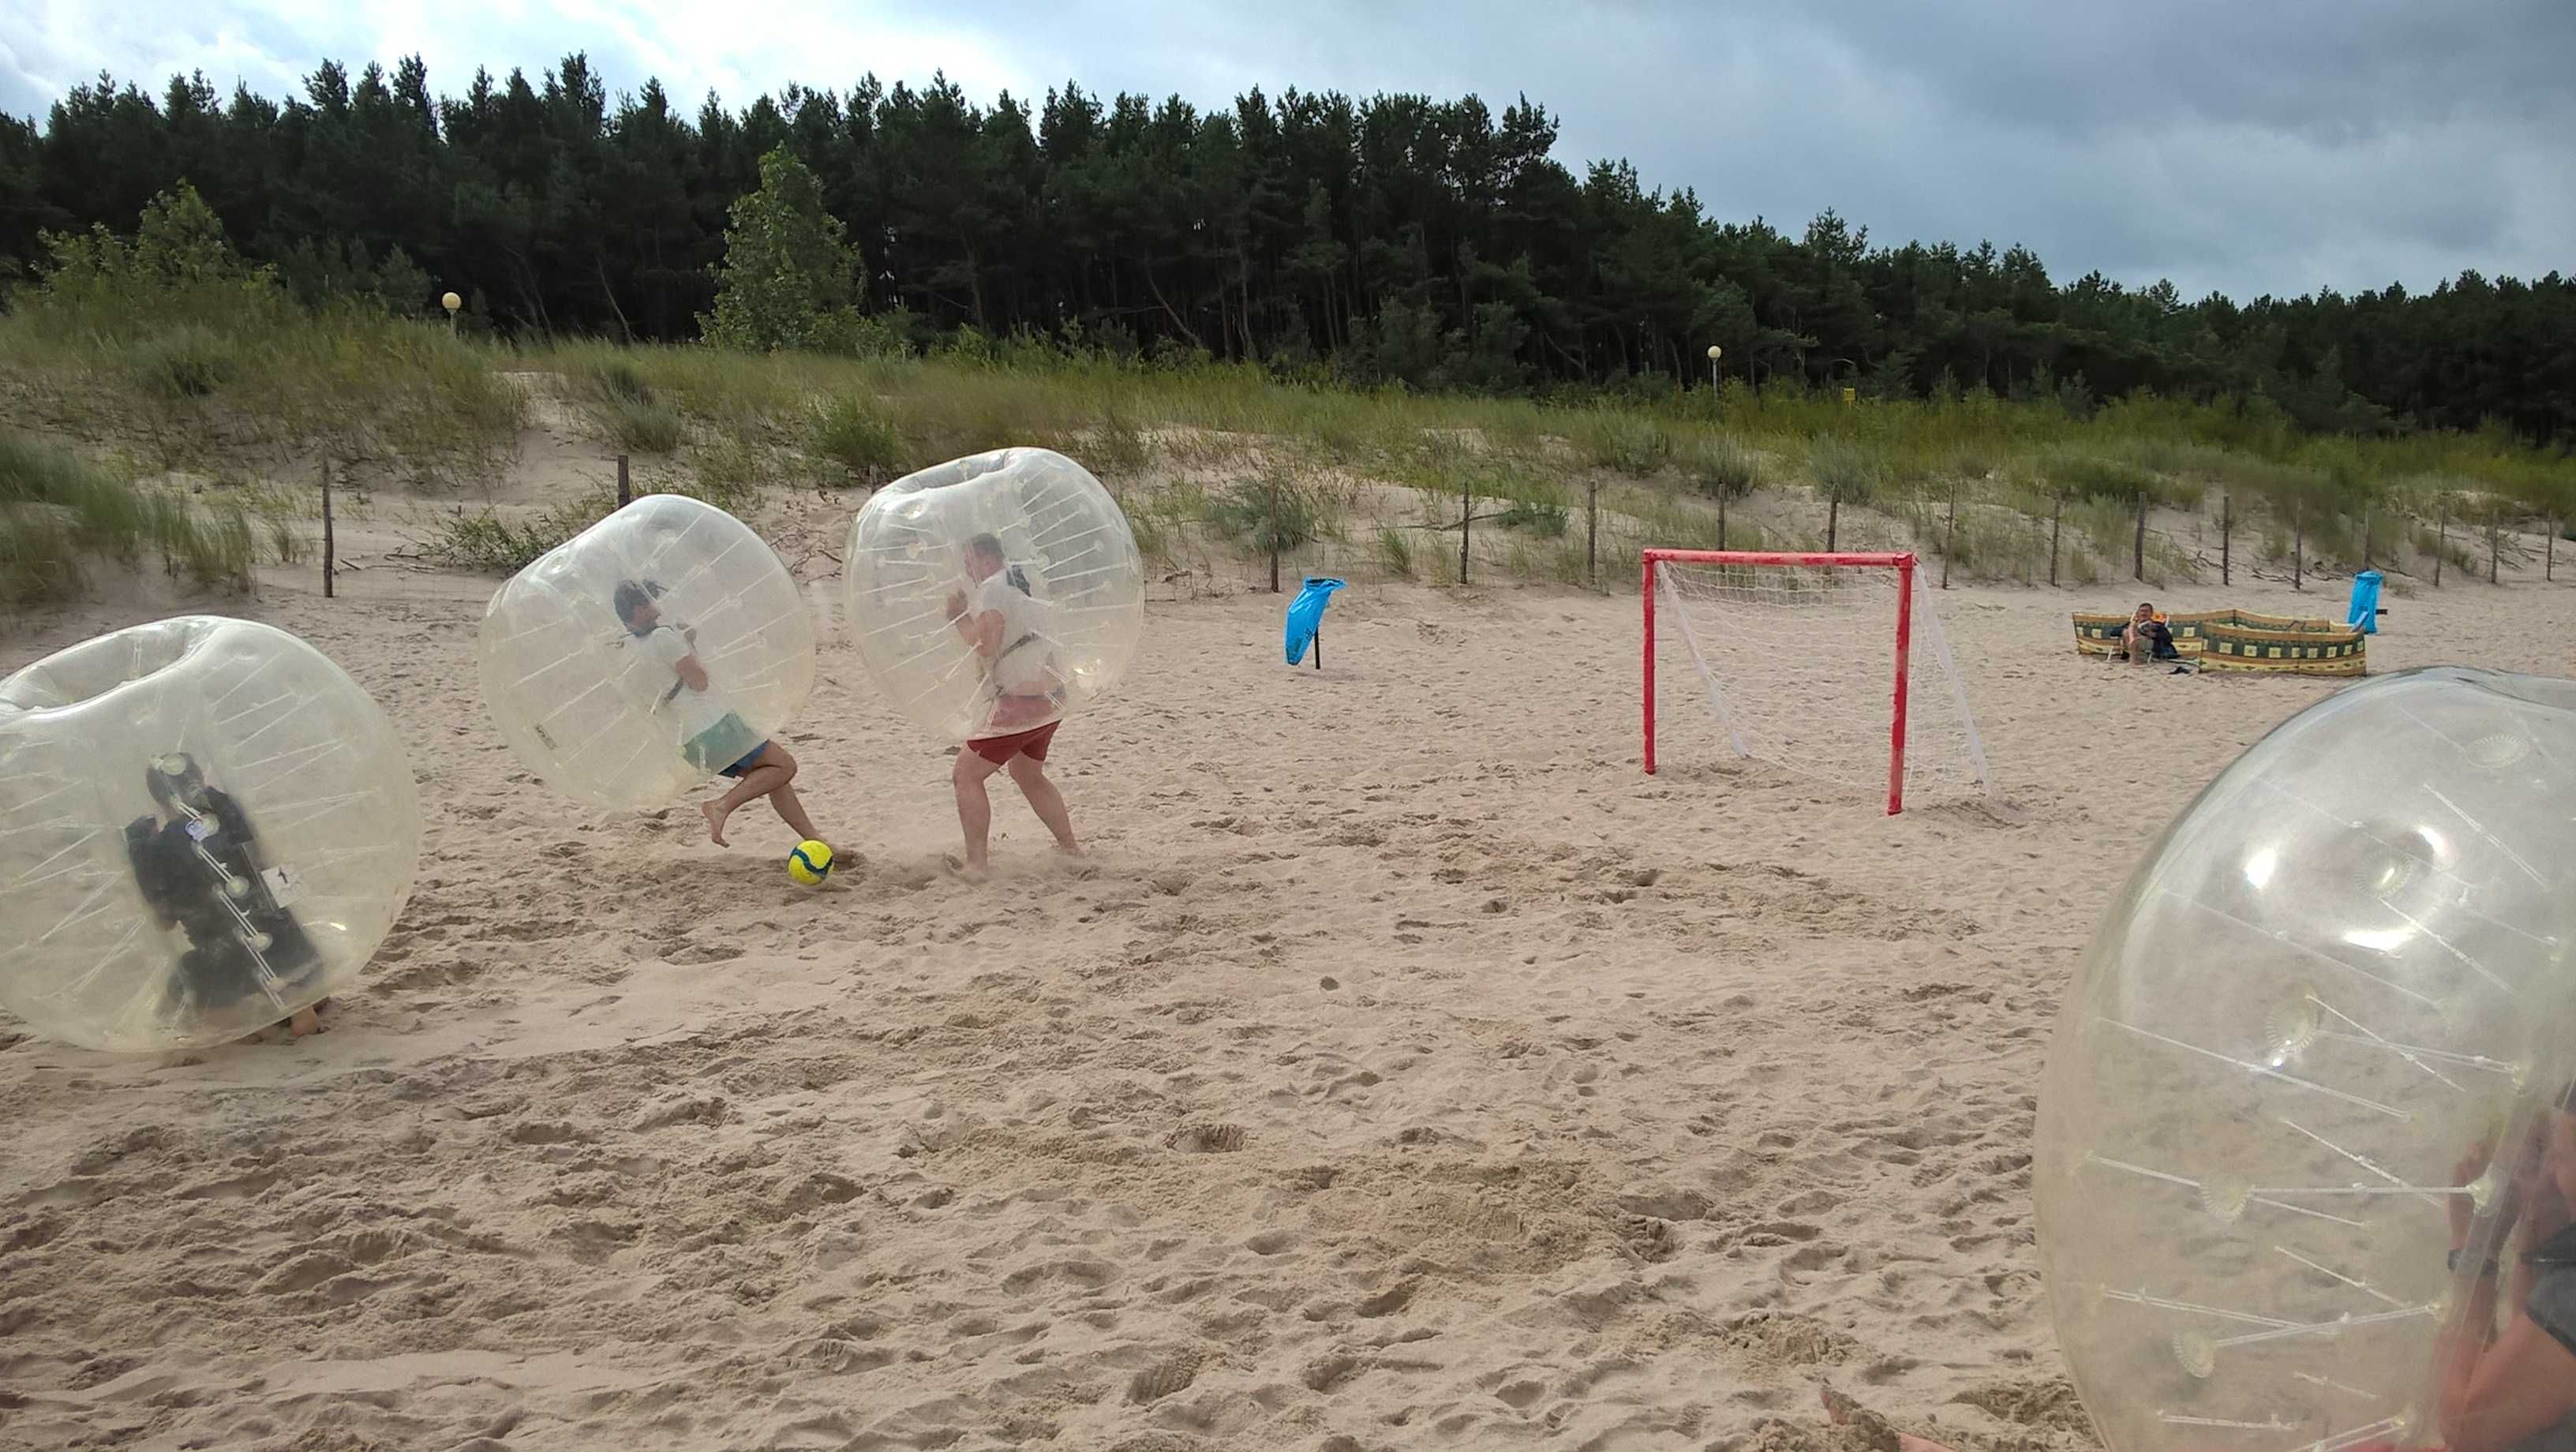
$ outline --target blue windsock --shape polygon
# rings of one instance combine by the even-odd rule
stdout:
[[[2373,570],[2360,572],[2354,578],[2347,619],[2347,626],[2359,628],[2364,634],[2376,634],[2377,605],[2383,580],[2381,572]]]
[[[1284,636],[1285,660],[1292,666],[1300,663],[1320,630],[1320,624],[1332,594],[1347,584],[1341,579],[1309,578],[1287,610]]]

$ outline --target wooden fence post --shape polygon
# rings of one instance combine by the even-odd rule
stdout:
[[[1838,531],[1839,492],[1838,487],[1829,493],[1828,535],[1825,544],[1825,551],[1830,552],[1836,551]]]
[[[1462,482],[1461,546],[1459,572],[1459,583],[1463,586],[1469,583],[1470,539],[1472,524],[1474,495],[1471,482]]]
[[[2222,493],[2222,586],[2226,588],[2231,582],[2231,547],[2230,542],[2232,531],[2232,495]]]
[[[1598,482],[1595,478],[1587,483],[1587,579],[1591,588],[1598,590],[1597,549],[1598,521]]]
[[[2137,497],[2137,508],[2135,538],[2133,553],[2133,578],[2143,582],[2143,552],[2147,513],[2147,496],[2142,490]]]
[[[2499,584],[2500,529],[2500,517],[2491,516],[2490,529],[2490,585]]]
[[[2554,581],[2554,544],[2562,527],[2562,521],[2553,517],[2549,522],[2544,544],[2545,554],[2544,581]]]
[[[1280,568],[1280,552],[1282,529],[1279,486],[1275,478],[1269,482],[1268,538],[1269,542],[1269,593],[1277,594],[1281,592]]]
[[[632,501],[629,470],[629,455],[622,453],[617,457],[617,504],[621,509]]]
[[[2053,504],[2050,543],[2049,583],[2054,588],[2059,582],[2059,544],[2062,521],[2063,499],[2061,495]]]
[[[2303,587],[2302,579],[2303,571],[2303,514],[2294,508],[2293,513],[2294,539],[2293,562],[2293,591],[2300,591]]]
[[[1949,583],[1951,557],[1955,549],[1956,506],[1957,502],[1955,485],[1949,498],[1942,563],[1940,589],[1947,590]]]
[[[2366,571],[2372,567],[2372,551],[2375,516],[2373,511],[2365,509],[2364,530],[2362,545],[2362,569]]]
[[[2447,551],[2447,526],[2446,505],[2437,502],[2437,548],[2432,582],[2435,587],[2440,587],[2443,568],[2443,558]]]
[[[335,598],[335,540],[331,490],[331,470],[327,457],[320,465],[323,533],[322,567],[325,598]]]
[[[1722,487],[1719,494],[1718,547],[1722,551],[1728,548],[1728,522],[1727,515],[1728,493]]]

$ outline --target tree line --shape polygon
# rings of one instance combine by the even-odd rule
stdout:
[[[185,181],[204,197],[244,255],[269,263],[300,297],[373,296],[399,311],[432,311],[441,290],[464,293],[471,322],[510,334],[690,340],[714,305],[731,205],[761,185],[763,157],[784,149],[856,252],[847,301],[910,343],[1029,332],[1084,349],[1159,359],[1213,358],[1421,387],[1500,392],[1699,387],[1714,343],[1721,377],[1886,396],[2055,394],[2074,408],[2143,390],[2198,399],[2266,399],[2308,430],[2349,433],[2497,424],[2538,443],[2576,444],[2576,280],[2458,277],[2428,291],[2185,300],[2169,282],[2130,288],[2094,272],[2060,283],[2029,249],[1914,242],[1887,248],[1832,211],[1797,232],[1710,216],[1692,190],[1650,187],[1625,160],[1560,164],[1555,117],[1523,96],[1496,114],[1480,99],[1253,90],[1222,110],[1062,85],[1034,106],[1006,93],[984,107],[942,76],[919,88],[866,78],[845,94],[794,87],[731,111],[712,95],[691,116],[655,80],[613,99],[583,54],[529,77],[478,72],[462,96],[436,96],[418,58],[357,73],[326,61],[282,103],[240,88],[221,98],[201,75],[173,78],[158,99],[105,76],[56,102],[42,123],[0,116],[0,269],[25,277],[47,257],[45,234],[100,226],[128,232],[149,200]]]

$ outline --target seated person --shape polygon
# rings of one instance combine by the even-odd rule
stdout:
[[[2120,657],[2139,665],[2154,661],[2179,661],[2181,657],[2165,618],[2149,602],[2141,602],[2129,623],[2122,629]]]

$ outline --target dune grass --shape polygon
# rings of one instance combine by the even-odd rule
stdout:
[[[301,544],[284,520],[257,521],[236,501],[201,504],[177,495],[140,488],[58,447],[0,433],[0,599],[21,604],[63,598],[78,592],[97,564],[110,561],[132,567],[155,558],[171,576],[202,585],[244,588],[262,558],[300,558]]]
[[[2498,431],[2332,440],[2301,436],[2271,407],[2134,397],[2075,416],[2051,399],[1841,400],[1837,392],[1729,387],[1629,400],[1432,395],[1281,378],[1252,365],[1161,367],[1033,348],[952,350],[927,357],[848,358],[571,341],[518,345],[453,337],[444,328],[350,306],[310,312],[232,280],[214,291],[20,291],[0,321],[0,393],[32,424],[120,448],[147,468],[223,468],[329,457],[447,486],[503,468],[548,394],[606,451],[641,455],[683,490],[735,509],[769,486],[866,486],[967,452],[1030,443],[1066,451],[1112,483],[1166,551],[1196,536],[1255,552],[1288,520],[1244,522],[1246,485],[1286,477],[1317,506],[1316,535],[1350,540],[1392,574],[1425,573],[1420,539],[1388,546],[1382,528],[1455,528],[1462,501],[1511,515],[1488,562],[1561,577],[1550,541],[1578,542],[1590,493],[1617,519],[1602,537],[1604,558],[1645,538],[1686,547],[1714,544],[1720,502],[1736,506],[1724,534],[1738,548],[1757,538],[1746,500],[1811,500],[1781,544],[1909,537],[1927,553],[1949,543],[1954,577],[2046,583],[2049,518],[2060,514],[2059,579],[2073,583],[2077,559],[2114,577],[2129,574],[2138,500],[2157,512],[2149,563],[2167,579],[2196,578],[2222,507],[2235,524],[2232,559],[2287,558],[2295,532],[2303,568],[2349,569],[2368,557],[2407,570],[2431,560],[2415,537],[2436,518],[2513,530],[2576,516],[2576,463],[2519,445]],[[450,558],[499,569],[596,518],[601,500],[571,498],[523,515],[456,516],[441,537]],[[20,579],[59,579],[66,515],[18,513]],[[1420,505],[1390,511],[1345,491],[1359,479],[1419,490]],[[2485,553],[2455,537],[2447,570]]]

